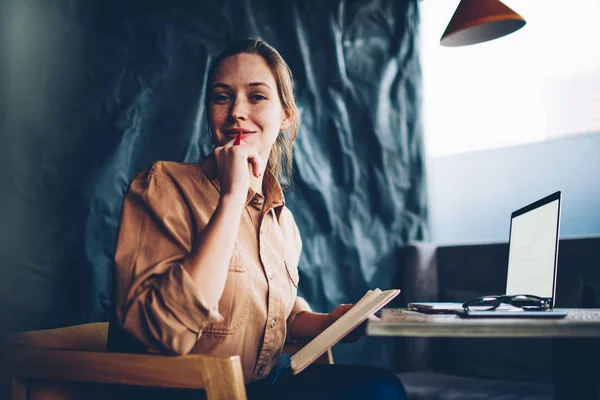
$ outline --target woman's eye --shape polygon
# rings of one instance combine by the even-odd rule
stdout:
[[[213,101],[216,103],[222,103],[226,102],[230,100],[230,96],[229,96],[225,94],[217,94],[213,95]]]
[[[266,100],[267,98],[267,97],[261,94],[255,94],[251,96],[251,98],[253,101],[257,101]]]

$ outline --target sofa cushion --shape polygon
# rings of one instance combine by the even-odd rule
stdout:
[[[518,400],[551,400],[553,396],[553,388],[552,384],[530,383],[462,377],[444,374],[431,371],[418,371],[398,374],[404,385],[409,400]]]
[[[453,375],[545,383],[551,381],[552,350],[551,341],[536,339],[489,339],[485,338],[461,339],[434,339],[431,344],[433,350],[431,359],[432,369],[448,374]],[[463,302],[483,295],[494,294],[504,294],[508,260],[508,243],[490,243],[455,246],[438,247],[437,258],[439,269],[439,297],[441,301],[450,301]]]
[[[431,341],[432,357],[430,361],[432,369],[446,374],[498,380],[523,381],[541,383],[548,383],[552,381],[552,339],[538,339],[516,338],[512,339],[494,338],[437,338]]]

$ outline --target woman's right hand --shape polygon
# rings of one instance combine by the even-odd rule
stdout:
[[[218,173],[221,189],[221,196],[230,195],[234,197],[239,197],[245,200],[250,184],[250,170],[256,178],[260,177],[262,168],[261,160],[257,152],[253,147],[245,145],[242,141],[239,145],[234,145],[235,138],[222,146],[215,148],[214,153],[218,168]]]

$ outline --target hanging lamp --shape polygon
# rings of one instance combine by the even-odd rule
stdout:
[[[526,23],[523,17],[498,0],[461,0],[448,25],[440,41],[440,45],[450,47],[470,45],[492,40],[509,34],[523,27]]]

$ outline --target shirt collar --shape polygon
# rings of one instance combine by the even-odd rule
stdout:
[[[281,186],[271,171],[267,168],[264,173],[263,182],[263,193],[266,193],[266,199],[260,194],[255,191],[251,188],[249,188],[246,200],[246,206],[250,205],[257,208],[261,208],[264,202],[264,209],[267,213],[272,207],[276,214],[278,222],[282,211],[285,204],[285,200]],[[212,153],[204,159],[202,166],[207,176],[220,194],[221,191],[220,184],[218,178],[217,164],[214,154]]]

